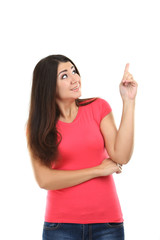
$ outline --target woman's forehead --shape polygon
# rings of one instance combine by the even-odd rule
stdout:
[[[58,72],[57,76],[58,76],[62,73],[67,71],[75,67],[74,66],[71,62],[62,62],[60,63],[59,63],[58,67],[58,71],[56,72]]]
[[[58,71],[61,71],[67,69],[69,69],[74,65],[70,62],[60,62],[58,66]]]

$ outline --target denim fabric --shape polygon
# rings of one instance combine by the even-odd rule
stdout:
[[[122,223],[103,223],[85,224],[65,223],[52,223],[44,222],[43,233],[43,240],[124,240],[124,224]]]

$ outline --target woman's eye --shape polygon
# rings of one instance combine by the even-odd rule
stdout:
[[[64,74],[62,77],[62,79],[65,79],[67,76],[67,74]]]
[[[75,71],[74,69],[72,73],[76,74],[76,69]]]
[[[63,74],[62,77],[62,79],[66,79],[68,77],[67,74]],[[73,70],[72,73],[75,74],[77,73],[76,70]]]

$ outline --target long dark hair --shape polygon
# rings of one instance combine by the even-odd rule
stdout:
[[[60,115],[60,111],[56,102],[56,93],[57,75],[57,71],[59,63],[64,62],[71,62],[74,66],[77,73],[80,77],[80,74],[75,64],[70,59],[63,55],[49,55],[38,62],[34,69],[33,74],[31,93],[29,112],[29,116],[27,122],[27,145],[32,156],[36,159],[40,160],[40,162],[47,166],[51,167],[53,162],[55,161],[58,155],[58,146],[62,138],[61,134],[57,131],[56,126],[57,121]],[[88,104],[96,100],[98,98],[94,98],[78,99],[78,97],[75,101],[77,106],[83,106]],[[60,137],[58,142],[58,135],[61,136]]]

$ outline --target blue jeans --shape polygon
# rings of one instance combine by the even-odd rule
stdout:
[[[124,240],[124,227],[123,223],[102,223],[86,224],[66,223],[52,223],[44,222],[43,233],[43,240]]]

